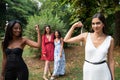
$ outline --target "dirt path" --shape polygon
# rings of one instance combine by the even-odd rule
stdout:
[[[66,61],[66,74],[71,74],[71,70],[70,69],[75,67],[76,66],[80,66],[78,67],[82,68],[84,60],[84,47],[78,46],[74,47],[70,47],[65,49]],[[38,58],[35,58],[35,56],[31,57],[24,58],[26,63],[27,63],[27,65],[29,69],[29,71],[35,74],[38,74],[36,73],[40,74],[41,73],[42,74],[43,73],[44,65],[44,61],[42,61]],[[120,67],[120,47],[116,48],[115,47],[114,54],[113,52],[115,59],[115,65],[116,67]],[[51,67],[53,70],[53,61]]]

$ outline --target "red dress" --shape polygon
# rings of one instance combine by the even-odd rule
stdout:
[[[52,61],[54,60],[54,37],[52,33],[51,38],[51,40],[49,41],[46,36],[47,35],[42,35],[42,51],[41,60],[45,60]],[[45,56],[43,56],[44,53]]]

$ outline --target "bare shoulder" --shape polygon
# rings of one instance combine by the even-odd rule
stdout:
[[[114,39],[111,35],[111,41],[114,41]]]
[[[22,40],[25,44],[26,42],[28,39],[29,38],[23,37],[22,36]]]
[[[22,40],[27,40],[27,38],[26,37],[22,37]]]
[[[111,43],[114,43],[114,39],[111,35]]]

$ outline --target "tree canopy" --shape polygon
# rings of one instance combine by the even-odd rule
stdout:
[[[82,21],[84,25],[84,29],[87,31],[90,31],[91,29],[91,17],[97,12],[102,12],[105,16],[107,20],[107,24],[108,24],[107,30],[109,34],[114,36],[116,44],[116,45],[120,45],[120,24],[119,26],[120,20],[119,16],[120,14],[120,0],[83,0],[6,0],[1,2],[4,4],[2,8],[0,8],[3,13],[3,14],[0,14],[1,18],[2,25],[0,30],[4,30],[3,24],[4,25],[5,25],[5,21],[13,20],[14,19],[18,19],[22,22],[24,26],[26,26],[24,31],[28,32],[31,25],[32,26],[36,23],[41,25],[43,28],[43,24],[50,24],[53,28],[53,30],[58,29],[60,29],[62,33],[64,31],[63,36],[65,35],[65,31],[67,31],[74,22],[78,21]],[[79,29],[75,31],[75,34],[78,34],[80,29]],[[38,9],[38,2],[42,4]],[[5,4],[7,3],[8,4],[7,8],[5,8]],[[4,14],[5,12],[7,14]],[[2,16],[5,15],[7,16]]]

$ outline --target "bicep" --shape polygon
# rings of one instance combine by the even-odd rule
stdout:
[[[64,42],[72,43],[76,43],[81,41],[85,41],[85,38],[86,34],[84,32],[83,34],[79,34],[79,35],[71,38]]]
[[[27,45],[28,45],[32,47],[37,47],[37,42],[33,41],[29,39],[25,39],[26,46]]]

